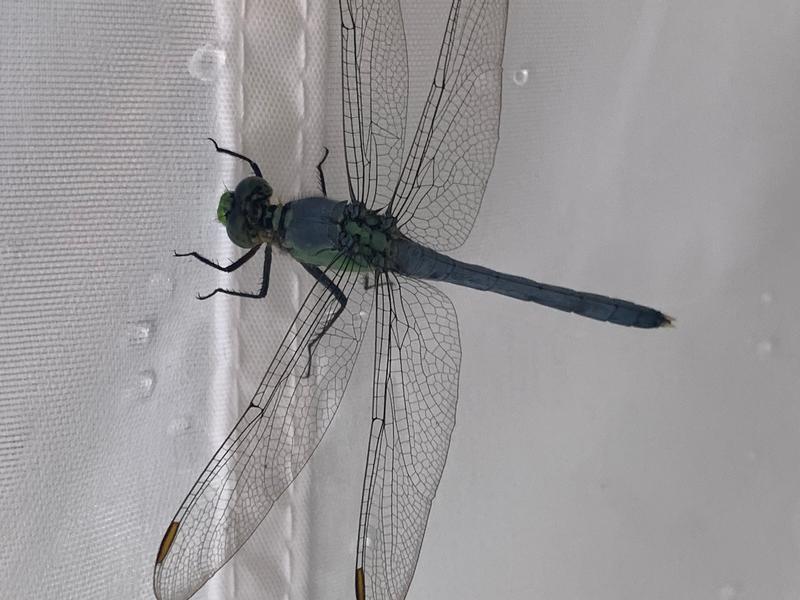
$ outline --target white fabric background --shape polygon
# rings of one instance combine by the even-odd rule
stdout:
[[[796,598],[800,593],[800,403],[798,399],[798,190],[800,9],[795,1],[510,1],[501,143],[478,225],[457,257],[541,280],[620,296],[661,308],[677,317],[677,329],[649,333],[624,330],[494,296],[447,288],[459,312],[463,350],[459,420],[409,598],[675,599]],[[268,300],[255,303],[219,298],[199,303],[193,296],[217,286],[256,287],[258,268],[227,279],[191,260],[172,258],[172,249],[199,251],[224,261],[238,255],[213,217],[222,184],[235,185],[242,166],[213,152],[206,135],[255,157],[280,195],[292,196],[315,190],[314,166],[327,143],[329,191],[343,196],[336,3],[251,0],[245,2],[3,1],[0,29],[0,232],[0,597],[24,599],[151,598],[150,573],[158,543],[177,506],[253,391],[309,280],[294,264],[276,259]],[[369,342],[336,419],[312,462],[245,548],[199,595],[202,599],[350,599],[361,479],[368,430]],[[449,2],[405,0],[414,108],[424,99]]]

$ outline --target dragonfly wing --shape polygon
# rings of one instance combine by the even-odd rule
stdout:
[[[402,230],[413,239],[440,251],[454,250],[466,240],[476,219],[493,164],[498,141],[502,83],[502,65],[508,4],[507,0],[453,0],[434,78],[391,205],[391,211],[398,219]]]
[[[460,355],[460,345],[456,313],[448,296],[425,282],[390,274],[381,278],[377,295],[376,352],[372,422],[363,492],[357,551],[356,580],[356,598],[399,600],[405,597],[415,570],[432,502],[442,474],[455,421]]]
[[[406,118],[408,83],[408,65],[405,35],[399,0],[340,0],[342,55],[342,89],[344,145],[351,200],[363,202],[368,208],[379,208],[388,205],[401,169]]]
[[[331,421],[346,387],[369,317],[373,295],[364,291],[357,272],[344,270],[328,274],[348,299],[346,308],[314,347],[310,359],[308,347],[329,323],[341,304],[318,282],[310,291],[282,342],[249,406],[190,491],[167,530],[158,553],[154,570],[154,592],[160,600],[188,599],[219,569],[228,561],[250,536],[313,453]]]

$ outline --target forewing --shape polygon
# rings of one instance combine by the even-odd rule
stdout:
[[[406,117],[408,85],[408,63],[405,37],[399,0],[340,0],[342,55],[342,89],[344,145],[351,200],[363,202],[368,208],[381,208],[388,204],[400,173]]]
[[[318,283],[312,288],[278,350],[249,406],[190,491],[167,530],[157,556],[154,572],[155,595],[162,600],[188,599],[238,550],[268,513],[273,504],[295,478],[317,446],[333,417],[343,394],[359,349],[371,308],[373,294],[365,292],[354,270],[328,274],[348,298],[346,308],[314,348],[309,368],[309,345],[330,320],[340,305],[326,288]]]
[[[476,219],[493,164],[498,141],[502,83],[502,64],[508,4],[507,0],[453,0],[434,78],[391,205],[392,213],[398,217],[401,228],[408,236],[439,251],[454,250],[466,240]]]
[[[358,541],[356,575],[356,599],[400,600],[405,597],[415,570],[430,510],[443,470],[455,421],[460,360],[460,345],[456,314],[448,297],[427,283],[390,274],[382,277],[377,291],[376,351],[372,424],[364,483]]]

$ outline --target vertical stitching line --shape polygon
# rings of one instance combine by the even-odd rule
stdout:
[[[301,192],[303,183],[303,176],[305,164],[305,139],[304,130],[306,119],[308,98],[307,87],[308,53],[308,23],[309,9],[307,0],[300,0],[298,7],[302,20],[300,32],[300,42],[298,47],[302,53],[300,63],[300,109],[298,133],[298,140],[296,148],[296,154],[301,166],[297,173],[298,178],[295,182],[296,192]],[[286,548],[288,555],[288,599],[294,598],[295,584],[296,559],[292,542],[296,521],[295,501],[296,497],[294,486],[290,485],[289,489],[288,524],[288,536],[285,540]],[[296,288],[298,293],[296,297],[296,302],[298,309],[301,298],[299,284]],[[292,425],[292,434],[295,429]]]

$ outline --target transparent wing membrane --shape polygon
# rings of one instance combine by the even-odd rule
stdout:
[[[406,110],[407,58],[398,2],[342,2],[342,51],[345,142],[352,199],[373,208],[384,208],[398,218],[401,231],[413,239],[440,251],[455,249],[465,241],[476,219],[493,163],[499,135],[502,61],[507,11],[507,0],[453,0],[431,88],[402,169],[398,170],[398,151],[402,149]],[[427,283],[390,273],[378,273],[376,287],[376,348],[372,418],[359,528],[355,585],[357,600],[374,599],[398,600],[405,597],[415,570],[431,506],[443,470],[455,421],[460,353],[456,313],[447,296]],[[387,48],[374,46],[381,36],[393,38],[398,45]],[[393,63],[381,79],[376,79],[375,65]],[[393,80],[397,87],[388,88],[383,84]]]
[[[476,219],[493,165],[499,134],[502,80],[502,64],[508,4],[506,0],[453,0],[433,80],[425,106],[393,197],[390,209],[398,219],[401,230],[414,240],[439,251],[453,250],[464,243]]]
[[[154,572],[154,591],[161,600],[187,599],[225,564],[250,536],[313,453],[334,416],[347,384],[369,317],[374,292],[365,292],[356,271],[343,271],[327,273],[348,298],[346,308],[309,354],[308,346],[324,329],[340,306],[332,294],[318,282],[312,288],[278,350],[249,406],[188,494],[167,531],[158,554]]]
[[[342,56],[342,86],[344,146],[351,200],[363,202],[368,208],[379,208],[388,205],[401,168],[408,92],[408,68],[406,43],[399,0],[340,0]]]
[[[455,422],[460,360],[460,345],[456,313],[448,297],[427,283],[392,274],[379,277],[376,306],[376,349],[371,432],[365,473],[358,541],[356,573],[357,598],[396,600],[404,598],[413,576],[422,543],[430,509],[442,474]]]

